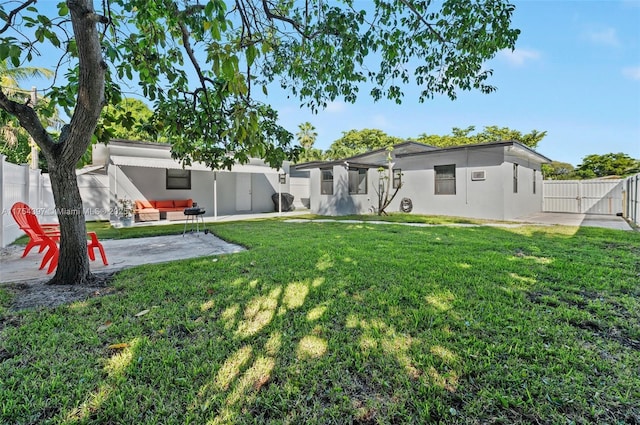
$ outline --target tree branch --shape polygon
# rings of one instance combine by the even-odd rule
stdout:
[[[441,34],[436,31],[430,23],[426,21],[423,15],[419,13],[415,7],[410,1],[404,0],[399,0],[413,12],[416,16],[428,29],[432,34],[436,36],[439,41],[445,45],[446,41],[441,35]]]
[[[39,119],[35,110],[26,103],[24,104],[13,101],[7,98],[4,92],[0,88],[0,109],[2,109],[11,115],[17,118],[20,124],[29,134],[43,151],[52,146],[54,142],[50,135],[47,133]]]
[[[322,32],[318,30],[313,33],[309,34],[305,33],[305,27],[291,18],[282,15],[276,14],[270,9],[267,0],[262,0],[263,9],[265,13],[267,18],[271,20],[278,20],[290,24],[296,31],[299,34],[306,39],[312,39]]]
[[[5,26],[0,29],[0,34],[5,32],[8,28],[10,28],[13,23],[13,19],[20,11],[37,2],[37,0],[28,0],[9,13],[7,17]]]

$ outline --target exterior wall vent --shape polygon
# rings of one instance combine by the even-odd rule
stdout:
[[[482,171],[473,171],[471,174],[471,180],[474,181],[482,181],[486,179],[486,171],[484,170],[480,170]]]

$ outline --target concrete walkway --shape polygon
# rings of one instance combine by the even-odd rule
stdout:
[[[563,213],[541,212],[521,217],[515,220],[519,222],[550,225],[560,225],[586,227],[597,227],[621,230],[630,231],[634,229],[621,217],[612,215],[589,214],[567,213]]]
[[[510,228],[528,225],[559,225],[577,227],[597,227],[629,231],[634,230],[622,217],[590,214],[550,213],[543,212],[522,217],[506,222],[487,222],[483,224],[457,223],[438,224],[416,223],[403,223],[378,220],[357,220],[323,219],[298,219],[294,218],[286,220],[286,222],[297,223],[302,223],[310,221],[319,222],[334,222],[366,224],[395,224],[418,227],[435,227],[439,226],[460,227],[473,227],[484,226]]]

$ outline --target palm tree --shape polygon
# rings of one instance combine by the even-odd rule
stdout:
[[[296,136],[299,143],[301,147],[302,147],[306,150],[310,150],[313,146],[318,135],[315,131],[315,127],[309,122],[306,122],[299,125],[299,131]]]
[[[20,89],[19,86],[19,82],[29,78],[36,78],[40,77],[49,78],[53,77],[54,72],[46,68],[34,67],[14,67],[6,58],[4,61],[0,61],[0,85],[3,92],[8,96],[12,96],[18,94],[27,94],[31,91]]]
[[[19,82],[29,78],[35,78],[40,77],[51,78],[55,73],[47,68],[31,67],[15,67],[6,59],[0,62],[0,90],[8,97],[15,97],[19,96],[28,97],[31,91],[19,88]],[[28,140],[26,133],[23,128],[12,121],[8,121],[0,127],[0,151],[4,151],[3,147],[14,148],[18,143],[20,139]],[[51,125],[55,125],[59,119],[55,113],[55,116],[48,119]],[[15,158],[21,162],[25,162],[28,158]]]

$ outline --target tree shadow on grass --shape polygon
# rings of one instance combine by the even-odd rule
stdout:
[[[575,329],[570,320],[587,318],[583,305],[555,311],[551,306],[554,296],[558,306],[577,288],[603,289],[610,261],[583,248],[587,240],[599,250],[626,249],[628,240],[607,237],[595,240],[573,235],[556,235],[543,232],[518,233],[496,229],[403,228],[360,224],[311,224],[304,230],[313,234],[301,243],[295,243],[296,228],[271,230],[273,224],[259,223],[232,230],[235,238],[256,244],[252,251],[227,257],[198,259],[169,265],[141,267],[121,274],[116,285],[120,294],[43,313],[25,323],[25,331],[42,332],[50,314],[61,317],[49,337],[66,333],[64,322],[84,322],[92,331],[111,321],[107,330],[85,338],[84,344],[61,345],[61,350],[79,350],[74,358],[49,359],[52,372],[78,384],[68,400],[55,393],[41,395],[56,407],[52,416],[66,423],[98,423],[103,421],[185,423],[247,423],[274,421],[296,423],[412,423],[433,421],[462,422],[471,418],[486,420],[539,421],[568,414],[575,419],[607,417],[587,415],[589,407],[580,398],[595,394],[593,389],[571,386],[570,369],[580,371],[579,379],[595,377],[584,365],[592,354],[584,345],[566,340],[593,329]],[[88,378],[83,383],[71,364],[88,355],[98,364],[79,367]],[[598,376],[614,388],[625,389],[634,381],[614,383],[613,367]],[[40,354],[33,350],[26,369],[36,370]],[[549,303],[537,303],[529,294],[541,293]],[[612,400],[600,394],[601,405],[611,410]],[[40,401],[32,407],[42,412],[51,407]],[[27,385],[12,383],[17,392],[28,392]],[[630,286],[626,278],[611,292]],[[119,349],[108,347],[121,342],[128,344]],[[595,266],[586,277],[584,265]]]

